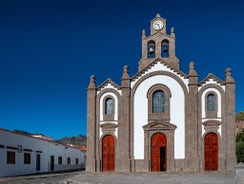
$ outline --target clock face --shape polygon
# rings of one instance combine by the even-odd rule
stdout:
[[[158,20],[154,22],[153,25],[153,26],[155,30],[159,30],[163,28],[164,25],[162,21]]]

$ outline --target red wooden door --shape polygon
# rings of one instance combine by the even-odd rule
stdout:
[[[167,151],[167,139],[165,135],[161,133],[157,133],[153,135],[151,139],[151,171],[166,171],[167,164],[166,159],[167,161],[166,149]]]
[[[115,165],[115,141],[113,136],[109,135],[108,135],[104,137],[102,143],[102,170],[105,171],[114,171]]]
[[[205,170],[207,171],[211,171],[218,170],[218,136],[214,133],[210,133],[206,135],[205,138],[204,142],[205,144],[204,149],[205,147]]]

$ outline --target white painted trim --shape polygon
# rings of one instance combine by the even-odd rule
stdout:
[[[219,127],[218,132],[221,137],[222,135],[222,125],[219,125]],[[204,125],[202,123],[202,135],[203,137],[206,132],[204,128]]]
[[[212,79],[208,79],[210,80],[206,81],[206,83],[202,85],[202,86],[198,88],[199,91],[204,87],[207,85],[212,84],[216,85],[220,87],[225,91],[225,86],[223,85],[221,85],[214,80]]]
[[[136,84],[139,79],[148,74],[156,71],[166,71],[171,73],[177,76],[183,81],[186,86],[188,86],[189,81],[187,80],[189,79],[186,79],[178,74],[178,73],[166,66],[159,61],[147,71],[139,77],[133,81],[131,83],[131,88],[133,88],[135,84]]]
[[[100,139],[103,135],[102,129],[103,128],[99,127],[99,131],[100,133],[99,137]],[[116,137],[117,139],[118,137],[118,128],[116,128],[114,134]]]
[[[207,121],[211,121],[209,120],[216,121],[220,121],[221,123],[222,119],[220,118],[203,118],[202,121],[202,137],[204,135],[206,131],[205,131],[203,123]],[[219,127],[218,132],[221,137],[222,134],[222,125],[219,125]]]
[[[121,96],[122,92],[123,91],[119,90],[109,83],[107,85],[102,88],[102,89],[97,91],[97,95],[99,95],[99,93],[100,93],[105,89],[112,89],[116,91],[117,91]]]
[[[114,99],[114,104],[115,102],[114,107],[114,120],[117,121],[118,121],[118,99],[116,95],[114,93],[110,92],[107,92],[103,94],[100,98],[100,106],[99,110],[100,108],[99,114],[100,112],[100,120],[99,120],[100,122],[104,121],[103,114],[103,108],[104,106],[103,101],[106,96],[112,96]]]
[[[205,101],[206,97],[205,99],[207,93],[212,91],[216,93],[217,94],[218,102],[218,108],[217,117],[221,117],[222,114],[221,109],[222,108],[221,105],[222,101],[221,96],[221,94],[218,89],[214,88],[207,88],[207,89],[203,91],[201,98],[202,112],[202,118],[206,118],[205,105],[206,104]]]

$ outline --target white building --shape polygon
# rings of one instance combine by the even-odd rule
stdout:
[[[0,129],[0,177],[4,177],[9,176],[30,174],[39,173],[53,172],[57,171],[66,170],[81,169],[85,167],[85,152],[77,148],[61,144],[49,139],[35,138],[27,135],[23,135],[18,133],[9,131],[4,129]]]

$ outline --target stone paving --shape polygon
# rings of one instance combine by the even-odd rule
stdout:
[[[164,173],[88,173],[84,171],[78,172],[69,173],[37,175],[17,177],[4,178],[0,178],[0,183],[3,184],[244,184],[244,180],[236,180],[243,178],[244,174],[244,170],[242,169],[238,171],[238,175],[235,174],[235,172],[227,174],[211,173],[193,173],[189,174],[183,173],[174,174]]]
[[[133,173],[135,174],[130,173],[126,174],[110,173],[112,174],[105,174],[85,176],[83,175],[77,175],[71,178],[61,181],[60,184],[65,184],[70,182],[74,184],[109,184],[107,183],[116,184],[234,184],[236,179],[235,174],[222,175],[212,174],[173,174],[151,173],[143,174]]]

